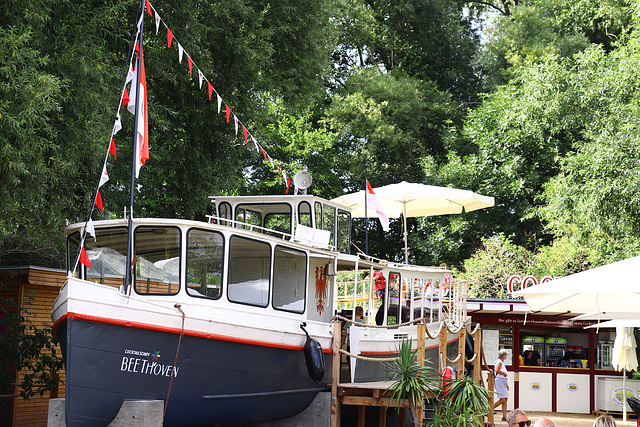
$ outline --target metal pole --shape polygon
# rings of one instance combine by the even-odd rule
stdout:
[[[140,101],[141,101],[140,90],[141,64],[143,51],[143,32],[145,5],[145,0],[141,0],[141,10],[139,22],[140,30],[138,37],[139,56],[138,54],[136,69],[137,77],[134,83],[138,85],[136,88],[136,93],[134,123],[133,150],[131,175],[129,208],[128,227],[127,255],[125,261],[125,274],[124,293],[126,294],[133,278],[132,270],[133,266],[133,228],[132,224],[133,216],[133,209],[135,186],[135,179],[138,135],[138,120]]]
[[[365,223],[364,221],[365,229],[365,254],[368,255],[369,253],[369,234],[368,227],[369,229],[368,210],[367,202],[368,198],[368,188],[367,184],[369,180],[365,179],[365,205],[364,203],[365,209]]]

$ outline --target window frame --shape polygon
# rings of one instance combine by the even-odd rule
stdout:
[[[265,308],[269,307],[271,294],[273,269],[273,248],[268,242],[248,237],[237,235],[231,235],[228,240],[228,249],[226,258],[227,262],[227,266],[226,293],[228,301],[234,304]],[[267,276],[268,283],[267,288],[267,300],[265,304],[252,304],[247,302],[235,301],[230,298],[230,291],[229,291],[231,275],[231,271],[232,241],[235,239],[241,239],[257,243],[262,245],[266,245],[269,249],[269,272]]]
[[[305,314],[307,306],[307,297],[309,277],[309,256],[307,252],[302,250],[283,245],[276,244],[272,251],[273,255],[271,279],[271,305],[274,310],[290,313],[299,314]],[[304,270],[303,303],[303,307],[302,311],[287,310],[283,308],[279,308],[274,305],[275,299],[274,295],[276,287],[275,285],[276,259],[276,253],[279,247],[291,251],[298,252],[304,255],[304,261],[305,265]]]
[[[226,254],[227,242],[224,233],[220,232],[220,231],[197,227],[192,227],[187,230],[186,235],[185,260],[186,269],[184,279],[184,285],[186,294],[190,297],[207,299],[208,300],[220,300],[225,292],[224,293],[225,273],[224,269],[225,259],[227,258]],[[213,233],[219,235],[222,239],[222,267],[220,275],[220,293],[218,297],[213,297],[205,295],[196,295],[189,293],[188,279],[189,267],[189,236],[191,231],[195,231]]]

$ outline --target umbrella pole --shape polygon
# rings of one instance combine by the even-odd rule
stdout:
[[[404,237],[405,253],[405,264],[408,264],[408,251],[407,230],[406,211],[403,216]]]
[[[627,407],[626,396],[626,366],[623,370],[623,394],[622,392],[623,400],[623,422],[627,422],[627,410],[626,405]]]

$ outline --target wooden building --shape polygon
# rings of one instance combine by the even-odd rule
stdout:
[[[66,272],[61,270],[32,266],[22,267],[0,267],[0,297],[3,302],[9,299],[13,300],[22,311],[23,315],[35,326],[39,328],[48,328],[52,327],[51,314],[51,308],[66,278]],[[61,380],[58,390],[47,392],[40,396],[39,394],[27,400],[20,397],[18,388],[13,384],[11,394],[0,396],[0,426],[21,427],[25,426],[41,427],[47,425],[48,403],[50,397],[64,397],[64,384],[65,374],[62,370],[60,374]],[[18,374],[17,383],[21,382],[22,375]],[[16,308],[7,306],[3,307],[9,311]],[[57,355],[61,355],[59,348]]]

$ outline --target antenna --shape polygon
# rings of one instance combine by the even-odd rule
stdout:
[[[307,166],[302,166],[301,170],[295,175],[293,181],[296,189],[301,190],[301,194],[306,195],[307,193],[307,188],[311,187],[312,182],[312,178],[311,174],[307,170]]]

